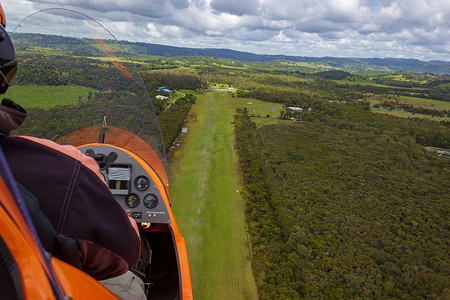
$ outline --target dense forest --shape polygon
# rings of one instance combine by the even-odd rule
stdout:
[[[246,110],[239,110],[235,118],[237,145],[245,187],[246,213],[252,248],[254,270],[261,299],[333,298],[417,298],[448,299],[450,282],[448,232],[450,160],[425,150],[425,146],[450,147],[450,124],[446,122],[437,123],[422,119],[403,119],[372,113],[370,101],[376,95],[385,100],[380,106],[425,111],[417,107],[400,107],[398,95],[412,95],[419,90],[402,87],[349,84],[340,84],[333,80],[351,79],[358,81],[360,76],[343,72],[328,71],[315,74],[269,75],[248,74],[236,85],[228,75],[227,80],[239,87],[235,96],[253,98],[303,108],[297,111],[286,109],[281,111],[280,119],[297,120],[257,128]],[[438,87],[444,97],[448,97],[447,87],[438,82],[446,77],[438,77],[432,86]],[[448,115],[443,109],[431,109],[426,113]],[[424,75],[414,74],[415,81]],[[388,76],[379,74],[379,80]],[[423,94],[431,95],[429,88]]]
[[[306,121],[258,128],[251,121],[246,110],[239,110],[235,118],[237,145],[245,185],[246,211],[253,252],[253,266],[261,299],[329,298],[393,298],[406,299],[419,298],[442,299],[448,298],[450,281],[448,232],[450,160],[426,151],[417,141],[417,133],[424,124],[374,114],[364,105],[329,104],[333,106],[319,112],[304,112],[310,114]],[[437,130],[431,122],[426,126],[430,130]],[[447,126],[445,134],[449,143]]]

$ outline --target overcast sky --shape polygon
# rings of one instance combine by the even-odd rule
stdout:
[[[204,48],[224,48],[262,54],[277,54],[307,56],[362,57],[388,57],[415,58],[423,60],[441,60],[450,61],[450,0],[242,0],[2,0],[2,4],[6,14],[8,24],[7,29],[12,31],[20,20],[40,9],[58,7],[73,9],[88,15],[101,23],[107,28],[120,40],[136,41],[183,47]]]

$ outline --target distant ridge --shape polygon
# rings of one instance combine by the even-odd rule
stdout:
[[[157,44],[139,42],[119,41],[131,55],[144,55],[170,57],[189,57],[193,56],[212,57],[241,61],[242,62],[259,62],[263,63],[277,60],[297,62],[316,63],[326,64],[331,67],[347,71],[398,71],[424,73],[431,73],[443,75],[450,75],[450,61],[423,61],[415,59],[391,58],[351,58],[329,57],[311,57],[261,54],[225,49],[201,48],[192,48],[169,46]],[[49,36],[38,34],[15,33],[15,38],[23,45],[48,47],[52,44],[55,37],[50,38]],[[58,36],[58,42],[61,46],[65,40],[69,50],[74,38]]]
[[[433,60],[434,61],[423,61],[416,59],[392,58],[351,58],[329,57],[314,57],[294,56],[278,55],[256,54],[248,52],[238,51],[227,49],[199,48],[190,48],[169,46],[147,43],[139,43],[124,41],[120,42],[126,45],[134,45],[145,48],[147,55],[168,56],[202,56],[236,60],[244,62],[268,62],[276,60],[282,60],[295,62],[326,63],[336,68],[351,71],[363,71],[367,70],[388,71],[400,71],[424,73],[446,74],[450,74],[450,62]]]

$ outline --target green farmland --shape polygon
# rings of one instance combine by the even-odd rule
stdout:
[[[89,92],[93,93],[97,90],[79,86],[48,86],[28,85],[24,86],[12,85],[4,96],[13,100],[25,108],[34,107],[49,108],[58,105],[65,105],[76,104],[80,96],[84,99],[88,98]]]
[[[397,117],[406,118],[418,118],[427,119],[435,121],[448,121],[449,118],[445,117],[439,117],[421,114],[415,114],[407,112],[401,111],[393,111],[385,109],[372,109],[373,112],[377,113],[386,114]]]
[[[443,110],[450,110],[450,102],[441,101],[430,99],[421,98],[405,96],[400,96],[399,99],[399,103],[403,103],[412,105],[415,107],[420,107],[432,109]]]

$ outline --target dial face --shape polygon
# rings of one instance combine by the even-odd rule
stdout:
[[[138,191],[143,191],[147,190],[150,185],[150,182],[148,178],[144,176],[140,176],[136,178],[134,183],[135,187]]]
[[[156,207],[158,203],[158,199],[156,195],[152,194],[148,194],[150,195],[146,195],[143,201],[145,206],[150,209],[152,209]]]
[[[139,197],[135,194],[131,194],[126,197],[125,202],[126,206],[130,208],[136,208],[139,203]]]

